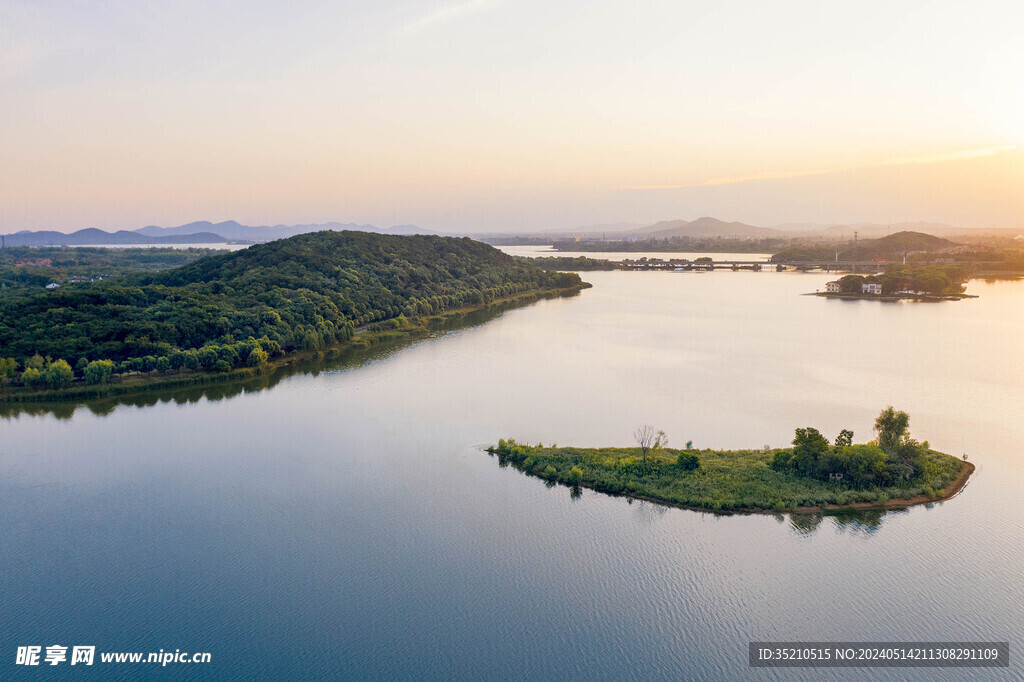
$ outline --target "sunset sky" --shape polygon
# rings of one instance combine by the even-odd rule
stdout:
[[[441,231],[527,231],[616,222],[642,223],[706,215],[758,224],[928,220],[973,227],[1024,227],[1024,108],[1024,3],[928,1],[647,2],[468,0],[444,2],[82,1],[0,0],[0,233],[26,229],[129,228],[233,219],[249,224],[343,221],[417,225]]]

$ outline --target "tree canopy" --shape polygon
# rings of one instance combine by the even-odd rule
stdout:
[[[580,277],[573,273],[546,272],[481,243],[465,238],[386,235],[351,231],[310,233],[196,260],[183,266],[156,272],[137,273],[30,295],[0,297],[0,348],[21,367],[45,373],[44,359],[73,361],[83,377],[90,362],[111,361],[114,373],[168,369],[218,369],[261,365],[270,356],[297,350],[315,349],[350,338],[357,328],[380,321],[431,314],[529,291],[581,286]],[[102,381],[107,369],[94,368],[89,377]]]
[[[875,429],[878,433],[877,441],[865,444],[853,444],[853,432],[846,429],[842,430],[832,446],[817,429],[810,427],[796,429],[792,450],[779,450],[774,456],[770,466],[779,471],[788,471],[802,476],[826,480],[838,480],[857,486],[897,484],[919,478],[925,471],[925,456],[929,448],[927,443],[920,443],[909,437],[909,416],[889,406],[876,418]]]

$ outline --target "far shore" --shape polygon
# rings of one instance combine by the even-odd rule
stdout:
[[[188,387],[243,380],[270,373],[305,360],[351,348],[368,348],[385,340],[429,332],[431,326],[475,312],[495,307],[520,307],[539,300],[574,295],[591,285],[584,283],[577,287],[530,291],[476,305],[467,306],[442,312],[410,318],[405,326],[389,326],[389,319],[358,328],[351,339],[314,350],[294,351],[277,358],[272,358],[262,367],[237,368],[222,372],[182,370],[160,374],[155,371],[126,376],[101,385],[87,385],[80,381],[65,389],[55,390],[38,390],[25,387],[0,387],[0,404],[41,402],[82,401],[124,395],[131,395],[153,390]]]

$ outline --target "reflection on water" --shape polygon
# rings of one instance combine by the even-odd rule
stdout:
[[[476,326],[495,319],[516,306],[508,303],[497,303],[486,307],[428,319],[426,331],[412,331],[396,337],[385,337],[368,347],[345,345],[300,358],[261,374],[204,385],[151,389],[137,393],[82,400],[0,403],[0,418],[10,419],[23,414],[36,416],[50,415],[63,420],[71,419],[80,407],[97,416],[109,415],[119,406],[148,407],[163,403],[184,404],[197,403],[203,400],[216,402],[239,395],[270,389],[289,377],[299,374],[317,376],[321,373],[354,368],[387,357],[427,338],[435,338],[447,333]],[[562,297],[579,296],[576,292]]]
[[[883,517],[889,514],[897,514],[906,513],[906,509],[878,510],[866,510],[851,509],[833,511],[822,513],[810,513],[806,514],[792,513],[788,515],[790,525],[797,534],[805,536],[813,535],[819,528],[825,519],[832,521],[836,529],[842,532],[858,533],[868,536],[872,535],[881,527]]]
[[[9,645],[92,644],[108,651],[149,651],[183,645],[213,652],[213,663],[199,674],[215,679],[821,679],[816,669],[750,673],[745,650],[749,641],[1024,641],[1024,582],[1019,578],[1024,531],[1024,282],[969,283],[979,299],[931,306],[834,303],[802,294],[822,287],[829,276],[791,273],[662,273],[592,272],[584,277],[595,285],[576,298],[542,301],[479,324],[359,358],[323,358],[286,376],[87,405],[18,406],[19,417],[0,420],[0,629]],[[832,435],[847,427],[867,441],[876,414],[889,403],[910,413],[912,434],[944,452],[967,453],[979,468],[961,496],[929,508],[820,516],[713,515],[543,484],[481,454],[480,446],[503,438],[586,447],[629,446],[633,429],[646,422],[666,431],[672,443],[732,449],[788,444],[796,427],[812,426]],[[872,670],[871,679],[957,680],[959,671],[902,668],[896,675]],[[862,680],[864,669],[829,671],[829,679]],[[0,678],[14,677],[13,656],[2,655]],[[1020,679],[1018,662],[1000,679]]]

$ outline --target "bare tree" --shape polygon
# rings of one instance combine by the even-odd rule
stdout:
[[[658,450],[667,445],[667,437],[663,430],[656,430],[653,426],[645,424],[636,428],[633,434],[635,440],[640,448],[644,464],[646,465],[648,454],[652,451]]]

